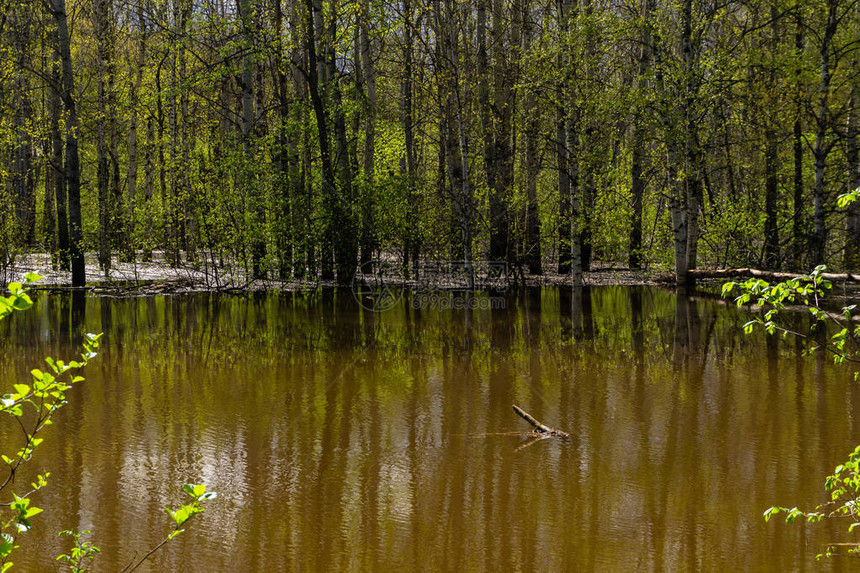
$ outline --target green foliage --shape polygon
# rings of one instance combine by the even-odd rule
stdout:
[[[169,508],[164,508],[175,523],[175,529],[170,535],[171,538],[184,531],[181,527],[191,518],[204,510],[201,504],[204,501],[215,498],[218,494],[215,492],[206,492],[206,486],[202,484],[184,484],[182,490],[192,498],[192,502],[188,504],[184,504],[174,511]]]
[[[830,501],[817,507],[813,511],[807,512],[794,507],[789,509],[781,506],[774,506],[767,509],[763,514],[766,522],[776,515],[785,514],[785,523],[793,523],[800,517],[811,523],[816,523],[825,518],[847,518],[850,522],[848,526],[848,533],[853,532],[855,528],[860,527],[860,473],[860,446],[857,446],[846,461],[835,468],[833,474],[828,476],[825,480],[825,490],[830,494]],[[817,559],[838,555],[839,547],[847,547],[846,554],[854,556],[860,556],[860,543],[854,543],[847,545],[829,545],[824,553],[817,555]]]
[[[163,541],[153,548],[138,561],[133,561],[122,570],[130,573],[135,570],[150,557],[168,542],[180,534],[184,532],[183,526],[194,516],[204,511],[203,502],[208,500],[213,499],[217,496],[217,492],[207,492],[204,484],[185,484],[181,487],[185,493],[192,498],[191,503],[181,505],[176,509],[164,508],[174,521],[174,527]]]
[[[763,313],[755,316],[743,326],[746,334],[752,333],[756,327],[762,328],[769,334],[780,333],[785,336],[790,334],[811,340],[806,334],[788,329],[778,321],[779,313],[789,305],[804,305],[814,320],[812,329],[823,328],[825,324],[835,328],[835,333],[824,343],[813,342],[806,352],[811,353],[821,350],[832,354],[834,363],[859,362],[854,342],[860,334],[860,326],[852,326],[852,318],[856,305],[849,305],[842,308],[840,313],[828,312],[821,307],[822,300],[833,284],[823,276],[826,270],[825,265],[819,265],[810,274],[797,277],[773,285],[761,279],[750,279],[742,283],[730,282],[723,285],[722,296],[726,298],[736,292],[741,292],[734,300],[739,307],[754,302],[761,306]]]
[[[21,430],[21,445],[16,451],[0,452],[0,459],[9,471],[0,485],[0,493],[12,486],[16,474],[23,465],[31,461],[34,451],[44,440],[37,436],[52,423],[53,414],[66,403],[66,393],[71,387],[85,379],[75,373],[95,357],[101,335],[87,334],[79,360],[64,361],[46,358],[47,370],[33,369],[31,373],[32,379],[31,384],[13,383],[14,391],[4,394],[0,400],[0,413],[15,418],[15,426]],[[5,571],[12,566],[11,555],[16,546],[17,536],[31,529],[31,519],[44,510],[31,504],[30,496],[46,485],[50,474],[46,472],[30,484],[30,489],[21,495],[11,492],[12,500],[0,505],[0,571]],[[26,276],[23,283],[13,282],[8,285],[10,296],[0,296],[0,320],[15,311],[25,310],[33,306],[25,288],[38,280],[39,276],[31,273]]]
[[[29,285],[41,278],[40,276],[34,273],[27,273],[24,284],[17,282],[11,282],[7,287],[10,293],[9,297],[0,296],[0,321],[14,311],[26,310],[32,306],[32,302],[26,292],[25,286]]]
[[[837,199],[837,204],[840,209],[845,208],[855,202],[860,196],[860,188],[858,188],[841,195]]]
[[[860,326],[850,328],[855,305],[843,307],[840,316],[827,312],[820,307],[822,298],[832,285],[822,276],[826,268],[822,265],[815,268],[812,273],[773,285],[759,279],[750,279],[743,283],[730,282],[723,285],[722,294],[724,298],[735,292],[741,292],[735,299],[739,306],[755,301],[762,306],[763,315],[758,315],[744,325],[745,334],[751,334],[756,327],[762,327],[770,336],[778,332],[784,335],[792,334],[808,340],[807,334],[790,330],[777,322],[779,312],[790,304],[800,304],[807,307],[814,319],[813,329],[828,321],[836,325],[836,331],[827,342],[813,346],[808,352],[821,348],[832,353],[836,364],[858,361],[858,350],[852,345],[860,334]],[[836,467],[832,475],[827,476],[824,489],[830,494],[830,501],[817,507],[812,511],[806,511],[793,507],[772,506],[763,513],[766,522],[777,514],[785,514],[785,523],[793,523],[800,517],[811,523],[816,523],[825,518],[847,518],[850,522],[847,532],[852,533],[860,524],[860,446],[857,446],[846,461]],[[836,556],[840,547],[847,547],[847,555],[860,556],[860,543],[850,543],[846,545],[830,545],[818,558]]]
[[[83,352],[78,360],[65,361],[46,358],[47,370],[35,369],[31,370],[32,384],[13,384],[14,391],[0,397],[0,413],[13,417],[22,434],[22,446],[13,452],[0,453],[0,459],[8,469],[8,474],[0,486],[0,493],[12,486],[16,474],[23,465],[31,460],[35,450],[44,440],[36,435],[52,423],[52,415],[66,403],[66,392],[85,379],[75,373],[95,358],[101,334],[87,334],[83,343]],[[0,504],[0,573],[7,571],[14,563],[9,559],[16,548],[17,536],[32,529],[31,519],[44,511],[33,505],[30,496],[46,485],[50,473],[37,475],[30,489],[21,495],[13,492],[11,501]],[[184,531],[183,526],[194,516],[205,511],[201,503],[216,497],[216,492],[206,492],[206,486],[201,484],[185,484],[182,489],[191,498],[191,502],[176,509],[165,508],[173,520],[174,526],[167,538],[151,550],[139,561],[130,563],[123,571],[133,571],[167,542]],[[64,563],[74,573],[80,573],[89,569],[91,562],[100,551],[98,547],[81,537],[91,532],[66,530],[59,534],[73,538],[73,547],[69,553],[58,556],[57,561]],[[33,306],[25,288],[42,277],[30,272],[22,283],[12,283],[8,285],[10,296],[0,296],[0,320],[15,311],[25,310]]]
[[[100,554],[100,549],[89,541],[82,541],[80,537],[92,533],[88,529],[80,532],[69,530],[64,530],[59,533],[60,536],[69,536],[73,538],[74,545],[69,554],[62,554],[57,557],[57,561],[61,562],[66,564],[72,573],[82,573],[88,570],[91,565],[88,561],[92,561],[99,552]]]

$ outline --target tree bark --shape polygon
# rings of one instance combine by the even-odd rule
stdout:
[[[495,113],[494,147],[493,158],[496,163],[495,186],[491,191],[491,217],[490,258],[497,261],[510,260],[510,217],[509,210],[510,196],[514,181],[513,140],[513,115],[516,105],[514,86],[519,83],[519,77],[516,58],[520,40],[522,22],[519,11],[514,8],[508,26],[504,25],[508,19],[504,9],[508,3],[504,0],[492,0],[493,12],[493,29],[492,27],[494,94],[493,109]]]
[[[513,405],[514,412],[525,420],[534,428],[535,432],[555,436],[570,438],[570,434],[547,426],[537,420],[527,412],[515,405]]]
[[[29,51],[30,23],[24,20],[29,17],[22,8],[12,8],[10,12],[13,26],[10,31],[13,37],[14,51],[16,63],[13,69],[15,88],[13,103],[14,115],[11,122],[14,135],[12,154],[12,167],[10,176],[15,216],[15,247],[32,247],[35,242],[36,196],[33,139],[29,125],[34,119],[34,112],[30,94],[31,86],[28,74],[25,70],[25,63],[30,56]]]
[[[137,9],[138,39],[138,49],[137,70],[134,74],[134,80],[129,83],[129,105],[130,109],[128,143],[128,153],[126,227],[128,248],[125,258],[130,261],[134,259],[136,236],[136,216],[138,165],[139,92],[141,88],[146,57],[147,27],[143,2],[139,2]]]
[[[287,32],[284,28],[284,20],[281,2],[275,2],[272,17],[273,31],[276,37],[275,52],[271,68],[273,80],[277,114],[275,149],[273,153],[274,168],[276,172],[275,187],[279,209],[278,226],[276,234],[278,265],[278,277],[282,280],[288,280],[293,274],[293,192],[295,181],[298,177],[298,159],[295,141],[290,136],[289,124],[291,107],[290,103],[288,74],[289,60],[285,52],[283,38]]]
[[[378,241],[374,218],[376,176],[375,172],[377,97],[377,82],[373,47],[370,37],[370,5],[368,0],[362,0],[359,23],[361,68],[364,81],[366,99],[363,160],[364,184],[362,190],[361,213],[361,234],[360,247],[362,264],[369,263],[378,247]]]
[[[481,119],[484,161],[489,199],[489,259],[494,260],[505,260],[507,256],[507,215],[505,207],[505,182],[501,181],[503,157],[498,154],[504,152],[507,136],[507,127],[503,117],[507,94],[502,83],[502,77],[505,73],[505,59],[501,18],[501,3],[497,0],[477,0],[477,65],[479,114]],[[487,5],[491,6],[493,21],[492,35],[494,49],[493,58],[494,98],[491,105],[489,85],[491,76],[486,39],[487,33]]]
[[[51,154],[50,169],[53,175],[50,179],[53,188],[51,192],[46,192],[54,196],[56,206],[57,224],[57,238],[56,251],[51,252],[60,270],[67,271],[71,270],[70,261],[69,240],[68,205],[66,189],[66,175],[63,158],[63,140],[60,126],[62,107],[62,81],[58,47],[55,40],[53,48],[55,52],[55,58],[52,65],[52,78],[49,98]],[[46,177],[46,185],[49,183]]]
[[[690,274],[698,278],[721,278],[751,277],[771,281],[783,281],[799,277],[798,273],[782,272],[761,269],[745,268],[730,268],[728,269],[698,269],[690,270]],[[819,273],[820,278],[826,280],[834,282],[860,282],[860,274],[848,273],[825,273]]]
[[[459,213],[463,259],[467,276],[467,283],[470,290],[474,287],[473,250],[473,201],[469,169],[469,140],[465,118],[465,101],[460,87],[459,60],[459,46],[453,2],[448,1],[449,45],[449,61],[453,69],[453,101],[456,110],[459,150],[459,163],[452,163],[451,177],[455,193],[459,192],[459,199],[455,202],[459,209]]]
[[[632,209],[631,226],[628,244],[628,263],[631,269],[639,269],[642,265],[642,229],[643,205],[646,183],[643,173],[643,167],[645,155],[644,118],[638,106],[634,112],[631,142],[631,189]],[[649,87],[649,83],[647,75],[651,62],[652,39],[651,28],[651,21],[654,8],[654,0],[646,0],[642,17],[643,25],[641,33],[641,45],[639,54],[638,71],[636,82],[637,91],[640,98],[646,97],[646,93]]]
[[[110,277],[111,264],[110,231],[111,196],[109,188],[110,178],[107,135],[109,120],[107,88],[106,84],[110,75],[111,58],[109,42],[108,21],[109,13],[108,0],[97,0],[93,5],[97,47],[98,72],[97,87],[97,97],[98,113],[96,121],[97,147],[97,178],[99,223],[98,228],[98,264],[106,279]]]
[[[816,266],[823,263],[825,259],[827,237],[826,216],[826,207],[827,193],[825,177],[828,156],[832,147],[829,136],[832,129],[829,106],[832,74],[830,67],[832,41],[837,30],[837,14],[838,0],[827,0],[828,10],[820,47],[820,77],[818,107],[816,115],[816,134],[813,153],[815,169],[813,193],[813,208],[812,264]]]
[[[776,105],[775,96],[778,92],[777,77],[777,63],[773,60],[778,55],[780,34],[779,25],[779,18],[776,7],[772,5],[770,10],[771,32],[770,44],[771,58],[768,71],[766,87],[768,94],[766,102],[772,102],[768,109],[763,110],[763,116],[767,124],[764,131],[765,141],[765,213],[764,236],[764,259],[766,268],[778,269],[780,261],[779,236],[777,223],[778,213],[778,143],[776,130],[778,122],[775,111]]]
[[[795,116],[793,126],[793,158],[794,162],[793,185],[793,206],[792,223],[793,263],[795,269],[802,268],[805,242],[805,224],[803,194],[804,189],[803,176],[803,104],[802,61],[805,43],[804,36],[804,27],[801,12],[798,8],[795,37],[795,55],[796,63],[795,92]]]
[[[558,5],[561,36],[562,40],[559,52],[559,69],[563,70],[564,79],[558,89],[558,115],[556,131],[557,140],[558,188],[560,205],[559,214],[559,274],[570,274],[574,286],[581,286],[581,256],[579,234],[579,134],[579,112],[570,83],[574,77],[569,71],[574,62],[573,40],[570,36],[570,27],[573,21],[573,4],[571,0],[561,0]]]
[[[62,98],[66,111],[66,176],[69,206],[70,257],[72,272],[72,286],[85,286],[86,274],[82,244],[81,208],[80,199],[80,164],[78,146],[79,125],[74,90],[73,66],[71,56],[71,43],[68,29],[65,0],[50,0],[52,13],[57,25],[57,38],[62,67],[63,86]]]
[[[765,130],[765,213],[764,236],[764,258],[766,268],[778,269],[780,260],[779,253],[779,238],[777,225],[778,191],[778,175],[777,140],[775,130],[769,125]]]
[[[698,97],[697,58],[693,52],[692,37],[692,0],[684,0],[682,12],[682,46],[684,65],[684,81],[683,114],[685,125],[685,175],[684,180],[686,207],[685,211],[686,235],[686,257],[685,270],[695,269],[697,265],[697,251],[699,234],[698,225],[699,210],[702,195],[701,180],[701,154],[699,148],[695,104]],[[686,284],[690,282],[685,273],[677,278],[680,284]]]
[[[404,0],[403,5],[404,16],[403,75],[403,125],[405,149],[405,171],[407,190],[407,196],[409,200],[408,222],[404,244],[404,265],[408,267],[408,257],[412,259],[413,275],[417,278],[419,269],[420,247],[421,243],[420,239],[418,213],[418,196],[415,183],[416,171],[415,139],[414,126],[413,41],[413,36],[415,24],[411,0]]]
[[[352,212],[354,203],[354,187],[352,166],[350,161],[346,120],[341,83],[336,65],[336,41],[338,18],[338,7],[336,1],[331,0],[326,43],[328,47],[326,61],[331,91],[330,103],[333,114],[333,128],[336,150],[335,162],[337,171],[337,185],[331,198],[334,248],[337,282],[342,285],[349,284],[355,275],[358,252],[358,232]]]
[[[312,107],[315,115],[322,173],[323,195],[329,207],[329,216],[324,233],[321,264],[323,280],[334,279],[331,250],[334,222],[334,210],[337,206],[335,177],[331,156],[331,141],[329,133],[328,106],[324,100],[324,89],[326,85],[326,75],[325,56],[320,57],[317,44],[323,45],[322,37],[323,24],[322,5],[319,0],[305,0],[306,8],[306,34],[305,43],[308,56],[309,68],[307,76]]]
[[[538,154],[538,143],[540,136],[540,124],[541,116],[539,112],[533,86],[528,86],[524,100],[524,113],[526,120],[525,136],[526,206],[525,222],[526,228],[525,253],[524,258],[531,275],[542,275],[541,225],[539,213],[539,204],[537,192],[537,182],[540,166]],[[529,53],[534,33],[535,23],[531,14],[531,0],[525,0],[522,7],[523,15],[523,53]]]
[[[238,0],[242,29],[243,47],[241,88],[242,100],[242,131],[244,155],[243,183],[245,195],[248,199],[249,223],[248,233],[250,237],[249,246],[251,252],[252,276],[256,279],[265,278],[266,273],[263,267],[263,260],[265,256],[264,227],[264,210],[263,199],[256,176],[254,130],[255,121],[254,82],[254,49],[253,28],[254,8],[251,0]]]
[[[187,264],[196,265],[199,261],[197,253],[197,236],[196,221],[194,214],[196,199],[193,188],[190,182],[189,174],[191,167],[191,140],[189,136],[189,125],[192,119],[189,108],[190,104],[186,58],[186,45],[188,34],[188,23],[192,16],[192,4],[188,2],[180,2],[179,15],[179,39],[177,50],[179,83],[181,87],[179,97],[179,106],[180,118],[179,137],[181,148],[181,168],[177,193],[177,206],[176,217],[180,230],[180,239],[179,244],[185,251]]]
[[[855,75],[850,96],[846,125],[846,159],[849,190],[855,190],[860,189],[860,159],[858,159],[858,114],[860,114],[860,79]],[[846,239],[844,261],[845,269],[855,269],[860,268],[860,205],[856,200],[848,208],[846,224]],[[860,64],[856,67],[860,70]]]

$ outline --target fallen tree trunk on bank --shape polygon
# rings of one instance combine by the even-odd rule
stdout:
[[[796,273],[780,272],[747,268],[733,268],[729,269],[692,269],[688,271],[689,276],[697,279],[750,277],[770,281],[783,281],[795,278],[803,275],[805,273]],[[833,282],[860,282],[860,274],[844,273],[821,273],[819,276],[823,279]]]
[[[568,433],[548,427],[537,420],[532,416],[516,405],[513,406],[514,411],[531,425],[536,433],[567,438],[572,437]]]

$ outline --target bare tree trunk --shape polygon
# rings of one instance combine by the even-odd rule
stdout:
[[[459,50],[459,33],[454,3],[450,0],[446,2],[448,60],[451,70],[452,90],[448,98],[455,110],[458,135],[456,142],[451,137],[451,152],[449,156],[449,175],[456,198],[455,205],[460,225],[460,235],[463,252],[463,260],[469,288],[473,288],[473,218],[473,201],[469,171],[469,139],[465,120],[464,99],[460,83]]]
[[[801,268],[806,238],[803,195],[804,186],[803,181],[803,128],[802,121],[803,109],[802,60],[805,42],[804,38],[801,11],[797,9],[797,19],[795,38],[796,77],[795,82],[795,118],[793,128],[793,150],[794,162],[793,185],[793,223],[792,227],[793,243],[793,262],[795,270]]]
[[[559,151],[559,196],[562,203],[560,217],[561,232],[560,249],[568,255],[566,266],[560,254],[559,272],[566,269],[570,274],[572,285],[576,287],[582,286],[582,259],[580,234],[579,143],[579,127],[580,113],[571,87],[566,81],[560,89],[561,126],[557,128],[559,143],[564,149]],[[569,67],[573,65],[574,59],[572,40],[568,37],[569,29],[574,17],[572,0],[562,0],[559,5],[562,35],[565,39],[563,45],[568,46],[561,50],[561,68],[567,75]]]
[[[42,225],[40,230],[43,241],[43,248],[50,254],[52,268],[56,271],[58,262],[56,257],[57,243],[56,230],[55,181],[58,176],[57,166],[54,162],[52,145],[54,136],[59,132],[59,99],[56,95],[56,86],[51,85],[55,65],[52,48],[43,44],[42,49],[42,64],[45,70],[52,68],[52,77],[47,79],[42,98],[42,107],[48,114],[48,130],[41,143],[41,150],[44,161],[45,175]],[[50,55],[46,56],[46,50]],[[50,58],[51,64],[47,63]]]
[[[667,168],[666,187],[670,190],[668,200],[671,220],[676,281],[682,285],[687,283],[688,259],[687,253],[688,241],[687,217],[689,212],[685,208],[686,190],[685,181],[681,181],[678,176],[679,154],[678,150],[680,138],[678,134],[677,120],[671,112],[675,103],[675,98],[667,89],[664,71],[663,58],[660,39],[655,30],[654,37],[654,61],[656,73],[656,85],[659,95],[662,110],[661,117],[666,147],[666,164]]]
[[[250,246],[253,278],[265,278],[265,271],[263,267],[263,260],[265,256],[265,243],[263,239],[264,211],[263,199],[256,176],[254,142],[255,107],[254,102],[254,68],[253,13],[252,0],[239,0],[239,7],[242,24],[242,34],[244,47],[242,62],[242,131],[244,152],[243,185],[248,199]]]
[[[30,56],[29,51],[30,23],[23,20],[30,17],[22,8],[14,8],[10,10],[13,27],[10,31],[13,36],[14,52],[16,59],[12,72],[15,78],[14,113],[12,124],[14,139],[12,154],[12,167],[10,176],[16,222],[15,247],[32,247],[35,242],[35,218],[36,194],[33,141],[29,125],[34,120],[34,112],[30,95],[31,87],[28,74],[25,70],[25,63]]]
[[[490,258],[497,261],[510,260],[510,230],[509,199],[514,177],[513,150],[513,112],[516,105],[514,87],[518,82],[518,73],[512,60],[520,43],[521,25],[522,25],[520,13],[515,7],[506,33],[506,16],[504,9],[507,3],[503,0],[492,0],[493,12],[492,38],[493,42],[494,110],[496,127],[492,143],[494,149],[492,156],[495,163],[495,185],[490,191],[491,226],[490,249]]]
[[[779,253],[779,240],[777,224],[778,178],[777,152],[778,153],[776,134],[773,128],[769,126],[765,130],[765,213],[764,236],[764,251],[765,267],[769,269],[778,269],[780,260]]]
[[[776,129],[778,119],[772,109],[765,109],[763,115],[767,124],[764,131],[765,141],[765,209],[764,240],[764,258],[766,267],[772,269],[778,269],[780,260],[779,251],[779,236],[777,222],[778,212],[778,145]],[[777,57],[780,37],[779,18],[776,7],[772,5],[770,9],[771,31],[770,46],[772,59]],[[770,61],[767,79],[768,94],[778,94],[776,61]]]
[[[60,270],[67,271],[71,270],[70,262],[69,241],[68,204],[66,189],[66,174],[63,158],[63,140],[60,126],[62,107],[62,88],[61,65],[59,60],[55,59],[52,66],[52,78],[49,105],[51,121],[51,169],[54,175],[51,179],[53,183],[53,193],[56,202],[57,224],[57,247],[55,255]],[[54,38],[54,49],[56,58],[60,57],[59,49]]]
[[[417,279],[419,267],[420,245],[420,235],[418,227],[418,195],[416,191],[415,176],[415,142],[413,100],[414,96],[413,75],[413,29],[415,25],[411,0],[404,0],[403,6],[404,14],[404,40],[403,53],[404,57],[403,84],[403,124],[405,147],[405,171],[409,203],[408,222],[406,232],[404,254],[404,265],[408,266],[408,258],[412,257],[413,273]]]
[[[99,266],[106,278],[110,278],[111,260],[111,252],[109,238],[110,214],[111,210],[109,184],[109,164],[107,139],[108,121],[108,101],[106,84],[109,74],[110,60],[108,24],[108,0],[97,0],[93,5],[97,42],[97,53],[98,63],[97,70],[98,118],[96,122],[97,146],[97,178],[99,223],[98,228],[98,239],[99,245],[98,256]]]
[[[569,150],[568,167],[570,190],[569,198],[570,202],[570,264],[571,284],[575,287],[582,287],[583,279],[581,228],[581,215],[579,159],[579,114],[575,108],[568,113],[566,133],[567,137],[567,149]]]
[[[538,155],[538,141],[540,137],[540,125],[541,115],[538,110],[535,94],[533,88],[527,87],[524,105],[524,112],[526,119],[525,137],[526,205],[525,225],[526,229],[525,252],[524,258],[532,275],[542,275],[541,227],[537,189],[537,179],[540,167],[540,163]],[[523,15],[523,46],[524,52],[528,53],[533,38],[535,23],[530,11],[531,5],[530,0],[525,0],[522,7]]]
[[[490,242],[489,257],[493,260],[503,260],[505,256],[505,236],[502,229],[504,213],[502,197],[499,192],[498,177],[499,167],[496,154],[497,150],[496,139],[503,135],[496,132],[496,115],[491,108],[489,85],[490,73],[486,38],[487,34],[487,13],[488,5],[493,4],[494,25],[495,27],[495,3],[490,0],[477,0],[477,75],[478,87],[477,92],[486,179],[489,196],[489,222]],[[494,49],[495,67],[498,66],[499,52],[502,48],[496,44]],[[493,31],[494,41],[499,31],[494,27]],[[494,101],[495,106],[501,104]],[[495,68],[495,74],[500,71]]]
[[[766,122],[764,133],[765,143],[764,157],[765,171],[765,208],[764,241],[763,251],[766,268],[776,269],[779,265],[779,239],[777,223],[778,181],[778,146],[776,130],[776,119],[772,109],[766,109],[762,111]],[[775,6],[771,6],[770,13],[772,35],[770,39],[771,58],[775,58],[779,47],[779,40],[778,17]],[[775,94],[777,89],[775,62],[771,61],[767,78],[767,90],[769,94]],[[765,105],[769,104],[766,99]]]
[[[566,72],[566,67],[570,64],[568,50],[561,48],[558,54],[558,68],[563,71],[562,77],[564,78],[557,88],[558,105],[556,123],[556,158],[558,174],[559,215],[558,230],[559,247],[557,272],[563,276],[571,272],[572,237],[571,232],[572,219],[571,208],[572,196],[569,163],[571,159],[571,151],[568,147],[568,134],[570,109],[569,92],[566,81],[571,81]],[[558,3],[559,9],[559,26],[561,33],[563,47],[569,40],[567,36],[570,17],[570,0],[562,0]]]
[[[685,172],[684,183],[686,195],[686,260],[684,274],[678,277],[679,284],[689,284],[691,280],[686,271],[697,267],[697,251],[699,234],[698,227],[698,218],[702,195],[701,180],[701,156],[699,148],[695,104],[698,94],[697,64],[692,45],[692,0],[684,0],[682,12],[682,46],[685,77],[684,86],[683,111],[685,126]]]
[[[347,284],[354,278],[357,263],[358,249],[358,232],[353,214],[354,196],[353,173],[349,155],[346,127],[346,120],[341,85],[336,66],[336,44],[338,10],[336,1],[332,0],[330,7],[331,13],[327,28],[327,54],[326,61],[331,90],[330,104],[333,112],[333,127],[336,149],[335,161],[338,180],[332,197],[333,231],[334,250],[337,282],[342,285]]]
[[[145,224],[144,239],[142,245],[142,260],[148,262],[152,260],[152,244],[153,227],[152,204],[155,175],[155,167],[153,157],[153,151],[156,145],[155,138],[155,127],[153,118],[149,117],[146,122],[146,144],[144,152],[144,177],[145,181],[144,188]]]
[[[167,186],[162,189],[163,209],[165,232],[165,258],[174,268],[180,264],[180,247],[181,235],[179,226],[178,209],[179,181],[180,175],[178,170],[179,160],[179,141],[178,108],[177,95],[179,91],[178,69],[179,65],[179,47],[177,43],[169,46],[169,84],[167,112],[168,133],[169,139],[168,157]],[[180,7],[180,0],[172,0],[172,32],[174,36],[179,36]]]
[[[72,272],[72,285],[77,286],[84,286],[86,278],[82,240],[80,193],[80,168],[77,136],[79,131],[76,104],[74,97],[74,79],[66,11],[65,0],[50,0],[52,16],[56,19],[58,46],[62,64],[63,89],[62,98],[67,114],[65,125],[66,129],[66,179],[68,187],[69,212],[70,252]]]
[[[596,198],[595,172],[596,168],[593,149],[596,143],[596,135],[599,130],[598,119],[595,115],[595,111],[583,105],[580,121],[585,124],[578,135],[578,148],[577,155],[581,174],[578,178],[579,183],[578,216],[576,222],[578,232],[575,236],[579,250],[581,268],[586,271],[590,270],[593,247],[593,232],[594,224],[592,215]],[[585,25],[577,28],[583,28],[581,33],[585,36],[585,50],[583,66],[585,81],[585,101],[599,97],[599,57],[597,53],[597,22],[593,19],[594,7],[592,0],[583,0],[584,21]]]
[[[816,116],[816,135],[813,153],[815,168],[813,195],[814,211],[813,216],[812,265],[818,265],[824,263],[827,239],[826,216],[825,204],[827,199],[826,192],[825,173],[828,156],[833,144],[827,140],[832,127],[829,107],[831,82],[830,57],[832,42],[837,29],[837,0],[828,0],[828,12],[820,48],[820,79],[818,108]]]
[[[310,167],[310,142],[308,132],[304,127],[306,123],[305,107],[301,105],[294,105],[291,112],[295,125],[299,126],[304,135],[303,145],[300,150],[298,133],[290,139],[291,185],[293,198],[291,203],[292,223],[291,234],[294,252],[293,272],[296,277],[303,277],[309,272],[315,279],[314,246],[314,231],[311,221],[312,192],[308,174]],[[307,64],[307,53],[301,48],[302,42],[298,26],[291,26],[293,50],[291,72],[293,90],[296,98],[307,102],[308,86],[301,74],[299,63]],[[295,3],[291,6],[293,22],[297,23],[301,22],[299,14],[300,5]],[[297,237],[302,237],[300,242]]]
[[[638,107],[634,113],[632,131],[631,185],[632,205],[632,214],[631,227],[628,244],[628,263],[631,269],[639,269],[642,265],[642,237],[643,205],[646,183],[643,173],[643,166],[645,154],[644,119]],[[651,30],[654,7],[654,0],[646,0],[642,17],[641,45],[640,49],[636,85],[639,97],[643,97],[649,88],[648,73],[652,57],[652,37]]]
[[[846,130],[846,158],[849,186],[851,190],[860,189],[860,159],[858,159],[858,114],[860,114],[860,79],[855,75],[849,102]],[[844,264],[847,270],[857,269],[860,265],[860,206],[856,201],[849,206],[846,223],[846,238]],[[860,61],[855,68],[860,70]]]
[[[187,31],[189,20],[192,15],[192,3],[183,1],[180,5],[180,18],[179,25],[180,41],[177,49],[179,82],[181,87],[179,99],[181,123],[179,130],[182,166],[177,195],[176,217],[180,235],[179,243],[186,252],[186,263],[193,265],[198,265],[196,220],[194,214],[196,203],[196,197],[190,181],[189,172],[191,168],[191,140],[189,136],[189,124],[191,120],[189,90],[186,86],[187,81],[186,46]]]
[[[361,263],[366,264],[373,258],[373,254],[378,248],[378,241],[374,221],[375,187],[376,182],[375,173],[375,140],[377,105],[377,83],[373,49],[370,38],[370,5],[368,0],[362,0],[361,5],[360,24],[360,53],[361,67],[364,80],[366,97],[364,154],[363,161],[364,180],[363,195],[361,203]]]
[[[170,196],[172,192],[168,188],[168,180],[167,173],[168,169],[165,145],[165,129],[164,94],[162,87],[162,72],[163,64],[170,56],[169,52],[164,55],[157,67],[155,75],[156,87],[156,97],[158,160],[158,170],[161,207],[161,218],[162,236],[165,258],[168,263],[175,264],[171,249],[172,237],[172,226],[170,220],[170,213],[171,205]],[[151,213],[150,218],[155,215]]]
[[[558,96],[559,100],[556,121],[556,161],[558,174],[557,183],[559,199],[558,238],[558,263],[557,272],[561,275],[569,274],[571,266],[570,260],[571,254],[571,216],[570,212],[571,190],[568,166],[569,156],[567,146],[567,107],[564,102],[566,90],[561,85],[558,90]]]
[[[107,54],[106,68],[107,82],[106,86],[108,134],[110,207],[109,216],[110,241],[113,247],[118,248],[120,255],[120,260],[126,262],[130,261],[128,239],[126,231],[124,203],[122,197],[122,190],[119,151],[119,131],[116,89],[116,43],[114,5],[113,0],[105,0],[105,25]]]
[[[137,10],[138,37],[138,53],[137,70],[134,75],[134,79],[129,85],[129,105],[130,109],[128,143],[127,203],[126,231],[127,235],[127,252],[124,258],[130,261],[134,260],[136,236],[136,214],[138,167],[138,129],[139,119],[138,115],[139,97],[146,57],[147,29],[143,2],[139,2]]]
[[[321,38],[324,28],[321,0],[306,0],[306,37],[305,41],[309,64],[308,77],[309,90],[317,126],[322,172],[323,195],[328,203],[330,211],[323,238],[321,267],[323,280],[334,279],[334,271],[332,267],[332,246],[334,222],[333,210],[337,208],[336,185],[331,153],[331,142],[328,123],[328,106],[325,97],[324,89],[327,83],[327,72],[325,64],[325,50],[319,50],[318,45],[325,46]]]
[[[276,38],[274,59],[271,67],[277,110],[275,143],[276,147],[273,153],[273,160],[276,173],[275,180],[276,199],[278,206],[278,226],[276,230],[276,238],[278,265],[278,279],[288,280],[293,273],[293,205],[292,191],[298,175],[298,162],[296,145],[289,133],[290,111],[289,85],[287,69],[289,60],[286,56],[283,39],[285,33],[284,20],[281,3],[277,1],[274,5],[272,26]]]

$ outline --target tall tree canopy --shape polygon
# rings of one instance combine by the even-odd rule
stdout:
[[[594,261],[627,261],[633,269],[655,264],[674,268],[680,283],[699,265],[803,268],[825,261],[854,271],[860,267],[860,208],[837,209],[836,197],[859,186],[860,4],[857,0],[617,0],[399,0],[0,0],[0,266],[29,251],[50,251],[58,268],[73,268],[75,283],[83,283],[83,252],[94,250],[105,273],[114,260],[150,259],[159,252],[170,265],[240,265],[254,277],[319,277],[350,281],[358,265],[384,256],[416,269],[421,259],[504,260],[525,274],[557,269],[577,282]]]

